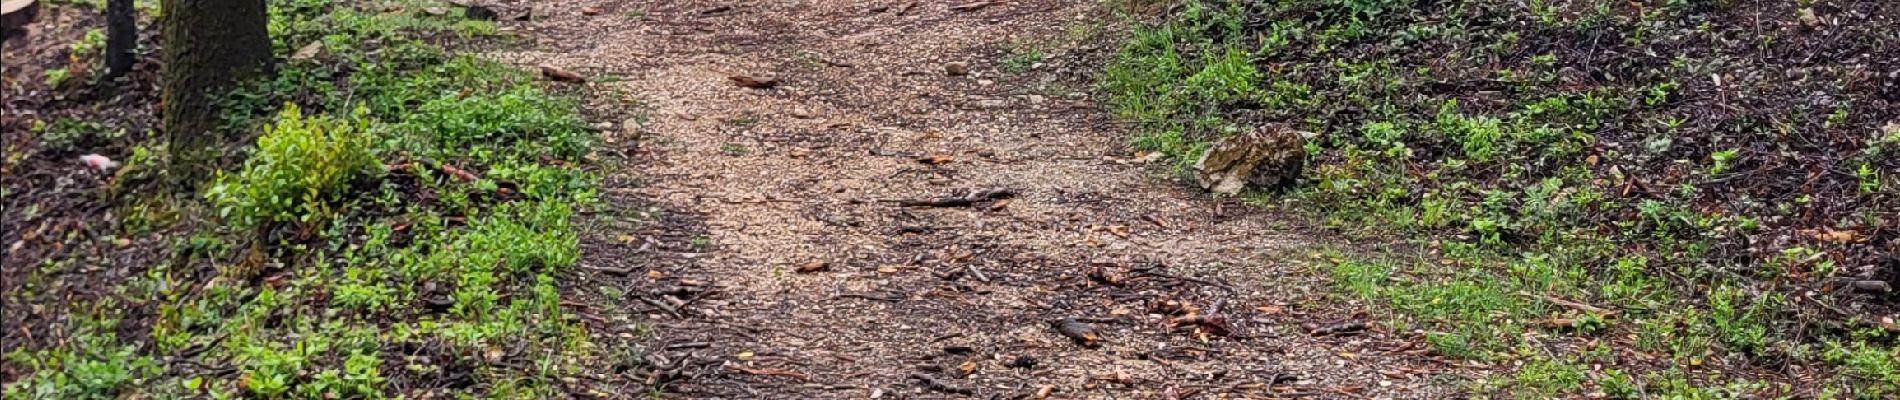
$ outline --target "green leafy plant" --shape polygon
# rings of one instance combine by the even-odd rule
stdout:
[[[370,149],[376,140],[368,130],[367,123],[359,118],[343,119],[325,116],[304,117],[299,107],[288,104],[273,124],[265,128],[265,134],[259,138],[257,151],[237,174],[221,174],[206,195],[216,204],[220,216],[241,227],[250,227],[269,222],[311,223],[329,214],[331,201],[344,193],[353,180],[380,172],[380,166]]]

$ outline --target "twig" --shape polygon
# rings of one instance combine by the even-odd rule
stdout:
[[[678,318],[684,318],[684,315],[676,308],[659,300],[657,300],[647,297],[641,296],[637,298],[642,302],[652,306],[670,314]]]
[[[622,276],[630,274],[635,269],[631,267],[619,268],[599,267],[588,265],[582,265],[581,268],[587,270],[605,273],[611,275]]]
[[[974,394],[974,390],[955,385],[937,377],[921,372],[912,372],[909,377],[922,381],[926,388],[947,393],[969,395]]]
[[[980,281],[985,282],[990,282],[990,278],[979,269],[973,265],[966,265],[966,269],[970,272],[971,275]]]
[[[683,343],[678,343],[665,346],[666,351],[667,350],[696,349],[709,347],[711,343],[703,342],[687,342]]]

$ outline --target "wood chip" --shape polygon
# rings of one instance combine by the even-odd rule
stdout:
[[[825,261],[813,261],[797,266],[795,271],[799,273],[811,273],[823,271],[829,268],[829,263]]]
[[[554,81],[576,83],[587,82],[586,78],[576,73],[551,65],[543,64],[539,66],[542,75]]]

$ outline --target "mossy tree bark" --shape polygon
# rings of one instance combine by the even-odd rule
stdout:
[[[272,59],[265,0],[162,0],[162,126],[171,160],[168,173],[174,183],[192,186],[206,178],[215,167],[217,156],[216,148],[222,143],[221,112],[215,101],[236,83],[268,73]]]

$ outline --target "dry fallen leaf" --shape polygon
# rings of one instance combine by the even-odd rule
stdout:
[[[1001,199],[1003,200],[998,200],[992,203],[988,208],[991,211],[998,211],[1004,209],[1010,205],[1011,201],[1010,199]]]
[[[320,40],[313,41],[294,52],[290,58],[293,61],[301,61],[313,59],[323,50],[323,42]]]
[[[932,165],[941,165],[953,162],[956,158],[947,154],[938,153],[918,158],[917,161],[921,163]]]
[[[735,85],[748,88],[761,89],[770,89],[775,87],[780,83],[776,78],[766,77],[759,77],[740,75],[728,77]]]

